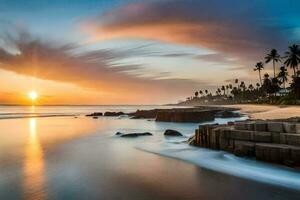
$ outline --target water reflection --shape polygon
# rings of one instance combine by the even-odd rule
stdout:
[[[25,148],[25,157],[23,166],[24,166],[23,172],[24,174],[24,183],[23,187],[24,191],[25,199],[36,200],[45,199],[45,193],[44,186],[45,182],[44,163],[44,157],[43,153],[37,132],[37,128],[36,124],[37,122],[35,118],[29,118],[29,136],[28,141]]]

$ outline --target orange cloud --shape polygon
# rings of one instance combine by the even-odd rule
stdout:
[[[91,40],[99,40],[115,38],[135,38],[150,39],[209,48],[223,55],[225,60],[234,58],[238,63],[247,65],[261,59],[265,53],[271,48],[280,48],[287,45],[287,41],[280,33],[279,29],[265,25],[259,21],[266,14],[260,9],[256,9],[254,1],[242,2],[233,0],[229,0],[225,3],[216,0],[206,1],[198,1],[188,0],[184,1],[176,0],[171,1],[153,1],[145,3],[137,3],[131,4],[121,7],[103,15],[95,17],[87,21],[82,24],[82,29],[91,35]]]
[[[73,94],[66,92],[65,96],[60,98],[60,102],[65,102],[79,103],[84,102],[108,104],[112,103],[119,104],[128,104],[132,103],[145,104],[175,101],[180,97],[186,95],[198,87],[199,83],[193,81],[182,79],[166,79],[144,78],[133,76],[127,72],[134,72],[138,66],[130,65],[116,65],[111,63],[122,58],[126,58],[136,52],[118,52],[111,50],[99,50],[79,52],[80,47],[72,45],[61,45],[34,39],[29,36],[25,36],[21,34],[19,38],[10,39],[9,43],[14,45],[15,53],[10,53],[4,48],[0,49],[0,68],[8,71],[12,71],[20,75],[32,76],[44,80],[52,80],[58,82],[72,83],[78,85],[78,88],[73,88]],[[53,98],[52,102],[59,102]],[[78,94],[83,94],[83,96],[78,96]]]

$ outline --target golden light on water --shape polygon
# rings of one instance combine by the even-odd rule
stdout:
[[[44,156],[37,132],[37,122],[35,118],[29,118],[29,132],[28,141],[25,148],[25,155],[23,171],[24,177],[24,184],[23,186],[26,199],[35,200],[40,200],[45,198],[44,184],[45,184],[44,160]]]

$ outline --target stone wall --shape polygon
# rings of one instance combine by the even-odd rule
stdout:
[[[254,157],[259,160],[293,166],[300,166],[300,123],[299,123],[264,121],[247,121],[243,122],[237,122],[232,125],[201,125],[195,132],[194,137],[189,140],[190,144],[197,146],[230,152],[238,156],[243,156]]]

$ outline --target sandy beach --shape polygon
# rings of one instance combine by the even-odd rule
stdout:
[[[300,115],[300,106],[283,106],[267,105],[263,105],[243,104],[238,104],[234,105],[224,105],[224,107],[228,107],[240,109],[241,112],[249,116],[249,118],[254,119],[281,119],[293,117],[299,117]]]

